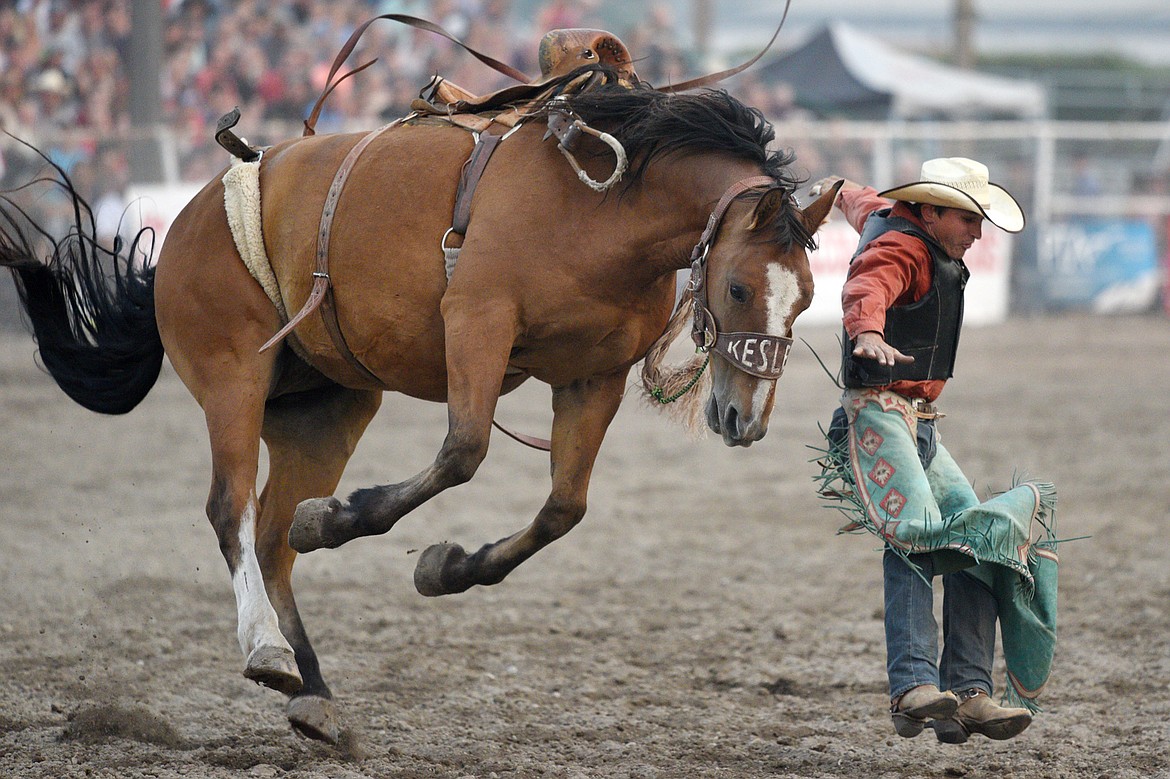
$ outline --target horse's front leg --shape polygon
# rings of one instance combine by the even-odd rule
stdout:
[[[473,310],[444,311],[447,352],[449,429],[433,464],[411,478],[399,483],[356,490],[344,505],[335,498],[319,498],[303,501],[296,509],[288,538],[290,547],[302,553],[321,548],[335,548],[357,537],[382,534],[388,531],[405,515],[442,491],[470,480],[487,454],[492,421],[516,328],[515,313],[503,306],[493,308],[489,305]]]
[[[419,558],[414,577],[416,588],[422,595],[433,596],[462,592],[475,585],[490,585],[500,582],[514,569],[542,548],[564,535],[576,525],[585,514],[587,490],[593,466],[603,438],[620,404],[628,370],[621,370],[612,374],[584,379],[553,390],[552,469],[552,488],[547,501],[531,524],[525,529],[468,555],[457,544],[439,544],[428,547]]]

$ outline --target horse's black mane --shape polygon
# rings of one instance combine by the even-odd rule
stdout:
[[[696,93],[670,94],[643,87],[604,86],[567,97],[570,106],[588,125],[602,127],[622,143],[631,162],[630,176],[639,180],[655,159],[676,152],[722,152],[759,163],[766,174],[777,179],[778,184],[794,187],[796,183],[787,169],[795,157],[790,151],[771,150],[767,147],[775,140],[775,131],[759,110],[745,105],[725,91],[707,90]]]
[[[723,90],[705,90],[695,93],[668,94],[645,86],[630,88],[608,85],[567,96],[569,107],[589,125],[609,132],[622,144],[630,161],[626,186],[639,182],[651,164],[670,154],[716,152],[758,163],[764,173],[789,195],[793,207],[783,210],[775,226],[775,240],[813,248],[813,239],[804,226],[791,196],[802,181],[788,168],[796,159],[791,149],[770,148],[775,139],[775,130],[758,109],[747,106]]]

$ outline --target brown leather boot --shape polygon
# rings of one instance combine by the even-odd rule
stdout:
[[[978,733],[994,740],[1008,740],[1022,733],[1032,723],[1032,714],[1025,708],[1012,708],[999,706],[991,700],[987,692],[977,688],[959,692],[960,705],[954,715],[948,719],[938,718],[932,724],[939,742],[956,744],[965,743],[971,734]]]
[[[923,731],[928,719],[948,719],[955,714],[959,706],[959,701],[955,694],[949,691],[943,693],[934,685],[921,685],[906,692],[891,704],[891,716],[894,727],[899,736],[909,739],[918,735]]]

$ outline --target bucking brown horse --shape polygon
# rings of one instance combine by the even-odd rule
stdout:
[[[0,233],[0,263],[12,267],[46,367],[73,400],[102,413],[130,411],[155,384],[164,353],[205,413],[212,457],[211,489],[206,508],[233,580],[246,677],[291,696],[287,715],[299,732],[332,742],[339,736],[337,713],[294,601],[290,577],[297,554],[389,531],[403,516],[440,492],[471,479],[487,453],[496,399],[532,378],[552,387],[551,491],[527,528],[469,554],[453,543],[432,546],[419,556],[416,589],[430,597],[495,583],[582,520],[594,457],[624,394],[628,372],[659,340],[671,338],[677,271],[692,269],[691,288],[681,317],[710,359],[706,420],[728,445],[747,446],[765,435],[794,320],[811,302],[813,283],[806,254],[837,190],[833,189],[802,210],[796,199],[791,153],[772,149],[774,131],[761,115],[721,90],[679,95],[616,84],[557,99],[557,109],[620,144],[630,166],[620,183],[602,192],[584,184],[542,122],[522,122],[502,138],[475,191],[460,252],[449,279],[443,260],[460,178],[476,136],[447,122],[412,119],[377,133],[315,135],[279,143],[259,158],[259,232],[284,311],[245,265],[225,211],[225,184],[218,177],[203,188],[176,218],[155,264],[142,261],[141,243],[106,251],[93,238],[93,218],[62,169],[55,178],[75,206],[76,228],[42,261],[36,257],[36,232],[6,197]],[[448,405],[449,430],[432,465],[401,482],[354,491],[344,502],[332,497],[342,471],[388,390]],[[604,180],[615,167],[614,145],[583,136],[576,157],[592,181]],[[317,278],[329,300],[274,347],[260,350],[309,298]],[[261,440],[271,462],[265,486],[256,492]],[[319,256],[324,211],[329,213],[326,272]]]

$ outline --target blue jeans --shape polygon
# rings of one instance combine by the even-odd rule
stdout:
[[[992,592],[977,578],[955,567],[956,553],[940,552],[946,559],[927,553],[908,556],[918,570],[911,567],[903,556],[887,547],[883,560],[887,667],[891,700],[919,685],[932,684],[943,690],[982,689],[990,695],[993,691],[991,676],[994,654],[998,608]],[[934,419],[918,420],[913,433],[887,443],[910,449],[909,459],[921,467],[917,477],[930,484],[936,512],[945,515],[978,503],[965,478],[938,438]],[[938,627],[933,611],[933,580],[939,567],[944,587],[943,618],[943,651],[939,664]],[[842,447],[850,429],[844,408],[835,409],[828,436],[834,447]]]
[[[981,581],[963,571],[943,575],[943,648],[940,667],[938,660],[938,627],[933,612],[933,588],[927,582],[934,578],[934,559],[928,554],[911,555],[909,559],[921,570],[914,571],[899,554],[887,549],[883,559],[888,680],[892,700],[918,685],[933,684],[944,690],[982,689],[990,695],[993,691],[991,678],[996,632],[997,608],[993,595]]]

